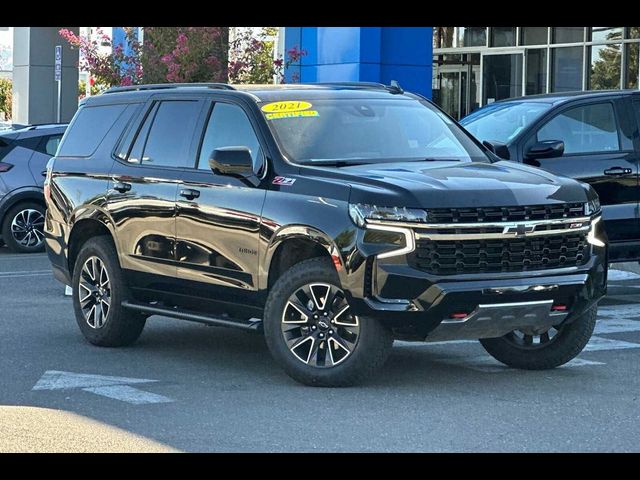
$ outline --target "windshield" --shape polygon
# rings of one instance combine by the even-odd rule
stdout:
[[[431,105],[404,97],[391,99],[344,98],[336,99],[281,101],[260,104],[262,112],[280,147],[289,160],[304,164],[362,164],[388,162],[437,160],[458,161],[489,161],[482,150],[452,121]]]
[[[480,109],[463,118],[460,122],[471,134],[481,141],[496,141],[507,143],[553,106],[549,103],[535,102],[508,102],[491,104]]]

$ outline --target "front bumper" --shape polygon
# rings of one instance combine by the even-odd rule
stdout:
[[[400,258],[384,260],[370,259],[362,264],[361,278],[366,287],[356,292],[350,290],[352,310],[359,316],[377,318],[393,329],[398,337],[417,340],[447,340],[465,338],[495,338],[518,328],[542,328],[573,320],[594,304],[606,293],[607,271],[606,247],[593,247],[588,263],[580,267],[512,273],[434,276],[411,267]]]

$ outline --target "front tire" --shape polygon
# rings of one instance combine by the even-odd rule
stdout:
[[[390,331],[373,318],[360,318],[351,314],[349,305],[340,286],[338,275],[331,261],[325,258],[314,258],[302,262],[292,267],[279,278],[270,292],[266,303],[263,323],[267,346],[278,364],[295,380],[308,386],[343,387],[359,383],[372,375],[383,365],[389,354],[393,343],[393,338]]]
[[[530,370],[542,370],[554,368],[564,364],[576,357],[584,348],[590,339],[595,326],[597,314],[597,305],[594,305],[573,321],[567,324],[551,328],[545,332],[540,333],[515,331],[498,338],[480,339],[481,344],[489,354],[497,360],[511,367]]]
[[[90,238],[82,247],[75,262],[72,280],[73,284],[73,300],[76,320],[83,335],[91,343],[98,346],[111,347],[126,346],[138,339],[145,325],[146,317],[139,313],[123,308],[120,303],[129,296],[118,261],[117,253],[111,239],[105,236]]]

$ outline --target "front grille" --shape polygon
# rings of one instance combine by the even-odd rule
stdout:
[[[584,215],[584,203],[565,203],[563,204],[501,207],[444,208],[436,209],[428,209],[428,221],[431,223],[465,223],[488,222],[500,222],[534,220],[547,220],[580,217]]]
[[[519,272],[585,265],[588,259],[587,234],[582,232],[564,234],[502,239],[486,239],[451,241],[439,241],[420,239],[416,240],[416,250],[409,255],[409,261],[412,266],[426,272],[437,275],[444,275],[482,273]]]

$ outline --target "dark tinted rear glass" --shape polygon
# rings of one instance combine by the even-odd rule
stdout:
[[[118,104],[116,105],[105,105],[90,107],[82,107],[77,113],[67,131],[59,150],[59,155],[64,156],[87,157],[94,153],[98,146],[116,121],[126,108],[127,104]]]

